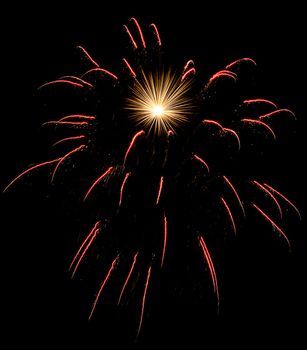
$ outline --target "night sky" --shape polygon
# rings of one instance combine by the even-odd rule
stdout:
[[[113,9],[99,9],[87,1],[83,8],[48,5],[33,8],[6,9],[3,14],[9,18],[9,26],[2,28],[2,67],[1,170],[1,185],[3,189],[11,179],[30,164],[48,159],[48,149],[40,126],[45,120],[37,93],[37,86],[77,69],[80,57],[76,53],[76,45],[83,45],[99,62],[115,69],[125,51],[122,26],[134,15],[144,27],[153,22],[158,26],[163,44],[164,55],[169,61],[181,65],[189,59],[195,60],[197,72],[207,77],[237,58],[252,57],[258,64],[255,76],[259,96],[271,99],[283,107],[293,110],[298,118],[296,123],[284,128],[278,137],[276,147],[258,160],[257,174],[267,179],[296,203],[304,218],[301,223],[293,213],[286,216],[284,226],[292,244],[292,253],[289,254],[283,241],[266,237],[275,234],[266,222],[259,223],[259,216],[254,215],[246,228],[242,229],[224,252],[220,279],[221,297],[220,314],[216,315],[215,300],[210,288],[204,289],[205,300],[194,298],[194,291],[184,293],[181,297],[172,299],[166,288],[158,292],[160,301],[149,305],[138,345],[143,348],[165,344],[176,346],[183,344],[193,349],[199,344],[208,349],[218,348],[220,344],[249,348],[251,344],[279,346],[287,341],[292,343],[291,349],[303,347],[306,312],[306,288],[303,284],[306,277],[305,189],[303,164],[305,160],[306,137],[303,126],[306,113],[306,56],[303,52],[305,24],[300,8],[294,5],[269,10],[263,5],[250,5],[245,8],[214,6],[187,10],[177,5],[172,12],[159,11],[153,3],[146,4],[146,10],[136,7],[120,13]],[[76,242],[75,232],[86,226],[86,215],[73,207],[73,202],[58,191],[49,189],[47,178],[49,172],[45,169],[20,182],[10,191],[1,196],[2,287],[4,291],[2,320],[8,328],[10,348],[16,344],[44,348],[50,344],[71,348],[80,344],[85,349],[111,348],[111,345],[132,345],[136,326],[130,322],[130,310],[120,319],[112,307],[108,307],[91,322],[87,322],[88,309],[92,299],[77,282],[72,282],[67,271]],[[254,166],[242,170],[242,174],[248,173]],[[68,189],[68,194],[75,195],[72,189]]]

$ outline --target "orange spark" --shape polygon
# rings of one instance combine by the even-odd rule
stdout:
[[[128,178],[131,174],[131,172],[130,172],[126,173],[126,174],[121,186],[120,191],[119,207],[121,206],[122,200],[123,192],[126,182],[128,179]]]
[[[97,67],[99,67],[99,64],[95,61],[94,60],[85,49],[81,46],[77,46],[77,48],[78,48],[82,51],[92,64],[96,66]]]
[[[129,281],[134,269],[137,257],[139,253],[138,251],[134,256],[134,258],[130,269],[124,284],[121,291],[118,301],[117,305],[118,304],[119,305],[121,301],[123,294]]]
[[[217,298],[217,304],[219,307],[219,290],[217,277],[215,269],[210,253],[202,236],[198,236],[199,243],[202,249],[204,256],[209,268],[213,286],[213,288]]]
[[[208,174],[210,173],[209,167],[208,165],[202,158],[195,154],[193,154],[193,157],[200,162],[206,167]]]
[[[55,146],[62,143],[66,141],[73,140],[82,139],[86,137],[85,135],[78,135],[80,136],[76,136],[64,138],[58,141],[51,145],[54,146]]]
[[[164,214],[164,228],[163,232],[164,230],[163,242],[163,246],[161,262],[161,269],[163,266],[164,260],[166,248],[167,240],[167,219],[165,213]]]
[[[272,135],[275,140],[276,138],[276,137],[275,133],[271,127],[267,124],[259,120],[250,119],[246,118],[240,120],[247,123],[248,123],[260,125],[264,126]]]
[[[130,31],[126,25],[123,26],[127,33],[129,37],[131,42],[135,49],[139,48],[138,47]]]
[[[223,197],[220,197],[221,200],[226,209],[231,221],[233,228],[235,235],[236,233],[236,227],[234,219],[230,209],[227,203]]]
[[[282,211],[281,207],[279,203],[273,194],[265,187],[258,182],[254,180],[252,181],[251,182],[257,186],[263,191],[273,200],[276,205],[279,212],[280,218],[282,218]]]
[[[112,171],[113,167],[114,166],[110,166],[101,176],[97,178],[86,193],[84,198],[83,201],[85,201],[96,185]]]
[[[151,26],[149,27],[153,27],[155,35],[156,35],[157,41],[159,46],[160,46],[162,45],[160,37],[159,32],[156,25],[153,23],[149,25]]]
[[[238,193],[233,185],[230,181],[226,176],[223,176],[223,178],[225,181],[229,186],[232,190],[235,195],[240,206],[242,210],[244,216],[246,216],[244,206],[243,208],[243,204],[238,194]]]
[[[272,225],[274,229],[275,229],[283,236],[287,243],[289,247],[289,251],[291,252],[291,246],[288,238],[284,232],[282,230],[267,214],[255,204],[253,203],[252,202],[252,206]]]
[[[80,151],[86,147],[84,144],[83,144],[69,152],[61,158],[60,159],[57,164],[52,174],[51,181],[52,182],[53,182],[55,175],[60,165],[61,164],[70,156],[75,153],[79,151]]]
[[[88,320],[90,320],[96,307],[98,300],[103,289],[105,285],[109,279],[111,274],[115,267],[118,261],[119,257],[119,255],[117,255],[117,256],[113,261],[105,278],[102,283],[94,301],[90,314]]]
[[[141,28],[137,20],[136,20],[133,16],[130,20],[134,22],[136,26],[139,33],[139,35],[141,39],[142,44],[144,49],[146,48],[146,44],[144,38]]]
[[[142,131],[137,132],[133,137],[125,154],[124,159],[123,165],[125,165],[126,160],[128,155],[129,154],[131,149],[135,143],[137,138],[144,134],[145,134],[144,130],[140,130]]]
[[[162,176],[161,175],[160,179],[158,192],[156,201],[156,205],[158,205],[160,198],[163,186],[164,177]]]
[[[265,186],[272,192],[278,195],[288,203],[297,213],[301,221],[301,215],[298,209],[293,203],[294,202],[292,202],[280,192],[278,191],[274,188],[265,183],[264,182],[264,186]]]
[[[3,191],[4,192],[5,192],[18,180],[23,176],[32,171],[40,167],[54,163],[58,162],[63,158],[58,158],[53,160],[40,163],[33,166],[27,169],[20,174],[16,177],[7,185]]]
[[[145,285],[144,290],[142,301],[142,305],[140,319],[137,333],[137,337],[138,337],[142,324],[144,311],[146,298],[147,291],[150,277],[151,273],[151,266],[149,266],[148,270],[147,277]]]

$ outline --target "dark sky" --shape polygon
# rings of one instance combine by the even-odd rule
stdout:
[[[5,186],[13,176],[35,159],[44,159],[46,148],[39,143],[44,136],[40,133],[41,118],[35,95],[37,86],[75,68],[78,62],[74,47],[82,44],[101,62],[115,68],[122,55],[122,27],[133,15],[145,26],[153,21],[159,27],[166,57],[179,63],[193,58],[200,73],[208,76],[238,57],[253,57],[258,63],[259,91],[294,111],[297,117],[297,128],[284,133],[285,141],[280,141],[280,150],[273,166],[267,158],[264,163],[272,177],[298,205],[304,218],[305,207],[305,172],[303,168],[306,140],[303,127],[306,114],[306,82],[304,44],[305,23],[301,9],[294,4],[285,6],[279,5],[269,10],[264,4],[206,6],[198,9],[187,3],[166,12],[157,3],[146,3],[146,11],[137,7],[118,13],[118,9],[104,9],[86,2],[82,7],[45,4],[31,8],[8,9],[3,13],[10,21],[2,30],[2,88],[1,187]],[[65,214],[49,212],[54,206],[48,202],[48,190],[45,184],[40,191],[33,180],[27,188],[20,186],[10,193],[3,196],[1,233],[3,242],[3,280],[5,317],[11,341],[43,348],[52,341],[56,346],[88,344],[84,349],[93,349],[107,342],[130,344],[123,324],[116,325],[110,309],[110,324],[103,317],[90,324],[86,322],[87,307],[81,292],[71,284],[66,269],[71,240],[65,234],[78,226],[80,219],[68,224]],[[209,350],[214,343],[220,344],[225,340],[229,346],[248,346],[253,343],[282,345],[286,340],[304,344],[303,326],[306,315],[306,287],[302,286],[306,275],[306,241],[303,223],[290,216],[290,224],[285,225],[294,244],[291,256],[275,242],[240,238],[228,252],[224,273],[221,309],[219,317],[212,310],[212,300],[202,308],[195,303],[185,300],[180,304],[173,303],[164,310],[162,302],[147,321],[148,325],[139,345],[147,348],[151,343],[161,347],[164,342],[175,345],[184,343],[194,348],[201,342]],[[72,216],[73,211],[63,207],[66,203],[58,205]]]

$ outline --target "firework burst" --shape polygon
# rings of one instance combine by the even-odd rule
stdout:
[[[112,301],[119,306],[129,302],[135,305],[138,316],[135,326],[135,335],[139,337],[146,315],[146,306],[153,287],[160,277],[172,264],[168,249],[174,250],[177,244],[193,252],[183,256],[197,255],[192,260],[203,267],[203,275],[208,274],[218,308],[222,293],[219,283],[218,257],[214,253],[212,235],[221,228],[217,221],[223,222],[223,230],[230,236],[238,235],[243,221],[252,213],[260,218],[264,225],[270,225],[286,247],[291,250],[290,240],[282,226],[284,208],[291,210],[300,218],[300,212],[293,202],[273,185],[254,179],[239,179],[231,176],[221,163],[231,161],[232,157],[247,148],[249,133],[273,142],[278,136],[270,122],[283,115],[292,118],[296,117],[291,110],[277,106],[275,102],[259,97],[246,96],[234,106],[231,112],[232,118],[226,119],[219,109],[218,93],[221,86],[238,86],[245,69],[254,69],[256,62],[251,58],[244,57],[228,64],[205,80],[198,76],[194,61],[183,62],[180,69],[163,65],[161,57],[162,42],[157,26],[152,23],[145,32],[134,17],[123,28],[131,48],[129,55],[123,58],[116,72],[101,66],[82,45],[78,47],[89,68],[77,75],[66,75],[41,85],[39,91],[62,87],[70,89],[72,94],[81,92],[94,97],[100,96],[95,113],[62,115],[43,124],[45,128],[54,128],[62,137],[52,142],[52,148],[61,147],[66,150],[53,158],[31,166],[9,182],[4,191],[8,190],[19,181],[44,167],[50,167],[50,182],[56,184],[70,164],[79,162],[87,168],[78,175],[82,184],[80,196],[85,206],[90,202],[96,208],[97,215],[81,239],[72,256],[69,268],[72,279],[86,274],[87,260],[91,265],[96,261],[100,271],[88,315],[88,320],[94,318],[100,303],[110,295],[108,286],[115,290],[116,298]],[[246,187],[262,195],[258,201],[244,193]],[[184,233],[180,238],[176,234],[179,224]],[[254,116],[254,109],[264,111]]]

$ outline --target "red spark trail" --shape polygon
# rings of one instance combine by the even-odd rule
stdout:
[[[219,290],[217,277],[215,269],[210,253],[202,236],[198,236],[198,239],[203,252],[204,256],[209,268],[213,286],[214,291],[216,294],[217,300],[217,304],[219,308]]]
[[[236,227],[234,219],[230,209],[227,203],[223,197],[220,197],[221,200],[226,209],[231,221],[233,228],[235,235],[236,233]]]
[[[236,82],[237,75],[234,73],[230,71],[226,70],[222,70],[218,72],[213,75],[209,80],[209,84],[220,77],[224,77],[222,76],[233,78]]]
[[[200,162],[206,167],[208,174],[210,173],[209,167],[207,163],[201,158],[197,155],[195,154],[193,154],[193,157]]]
[[[122,26],[124,27],[129,37],[131,42],[135,49],[139,48],[138,47],[130,31],[126,25]]]
[[[269,100],[260,98],[256,98],[258,99],[252,99],[244,100],[243,103],[246,104],[264,103],[272,105],[275,108],[277,108],[277,105],[273,102]]]
[[[266,188],[258,182],[254,180],[250,181],[257,186],[268,195],[269,195],[269,197],[273,200],[276,205],[279,212],[280,217],[282,220],[282,211],[281,207],[279,203],[273,194]]]
[[[188,68],[191,64],[192,65],[194,66],[194,61],[192,60],[188,60],[185,66],[184,67],[183,72],[185,72]]]
[[[131,141],[125,154],[124,159],[123,165],[125,165],[126,160],[128,155],[129,154],[131,149],[135,143],[137,138],[144,134],[145,134],[144,130],[140,130],[142,131],[137,132],[133,137]]]
[[[95,87],[92,84],[86,81],[85,80],[75,76],[67,75],[65,76],[63,76],[59,78],[60,80],[65,79],[71,79],[76,80],[76,81],[88,86],[92,88]]]
[[[151,273],[151,266],[149,266],[148,270],[147,277],[145,285],[144,290],[142,301],[142,305],[140,319],[137,333],[137,337],[138,337],[142,324],[144,311],[146,298],[147,291],[150,277]]]
[[[70,156],[74,153],[78,152],[79,151],[80,151],[86,147],[84,144],[83,144],[69,152],[61,158],[60,159],[56,166],[54,170],[51,178],[51,182],[53,182],[54,178],[55,175],[61,163]]]
[[[217,126],[221,129],[224,130],[224,127],[219,123],[213,120],[206,120],[206,119],[201,122],[204,124],[211,124]]]
[[[259,120],[250,119],[246,118],[240,120],[243,122],[244,122],[248,123],[261,125],[265,127],[272,135],[275,140],[276,138],[276,137],[275,133],[271,127],[267,124]]]
[[[119,305],[121,301],[123,294],[129,281],[135,266],[136,260],[139,253],[138,251],[134,256],[134,258],[130,269],[124,284],[121,291],[118,301],[117,305],[118,304]]]
[[[136,78],[136,74],[129,63],[124,57],[123,60],[125,64],[129,70],[131,74],[133,77],[134,78]]]
[[[256,205],[257,204],[252,203],[252,206],[273,226],[273,228],[277,230],[284,238],[286,240],[289,247],[289,252],[291,252],[291,246],[289,240],[286,235],[276,223],[261,209]]]
[[[4,192],[5,192],[19,179],[23,176],[32,171],[40,167],[54,163],[58,162],[63,158],[58,158],[53,160],[40,163],[33,166],[27,169],[20,174],[16,177],[7,185],[3,191]]]
[[[229,186],[232,190],[235,195],[242,210],[244,216],[246,216],[244,206],[243,208],[243,204],[238,194],[238,193],[233,185],[228,178],[224,175],[223,178],[225,181]]]
[[[100,225],[101,221],[97,221],[94,226],[91,230],[89,234],[88,234],[79,248],[72,261],[69,267],[69,270],[71,270],[77,258],[81,252],[82,249],[89,239],[95,232],[99,225]]]
[[[162,44],[160,37],[159,32],[156,25],[153,23],[149,25],[151,26],[149,27],[153,27],[158,43],[159,46],[163,45]]]
[[[51,145],[54,146],[55,146],[62,143],[66,141],[73,140],[82,139],[86,137],[85,135],[78,135],[80,136],[76,136],[64,138],[58,141]]]
[[[93,72],[101,72],[106,74],[116,80],[118,80],[118,77],[113,73],[105,69],[101,68],[94,68],[92,69],[91,69],[87,71],[81,76],[82,78],[87,75]]]
[[[123,192],[126,182],[128,179],[128,178],[131,174],[131,172],[130,172],[126,173],[126,174],[121,186],[120,191],[119,207],[121,206],[122,200]]]
[[[161,269],[163,266],[164,260],[166,248],[167,240],[167,218],[164,212],[164,227],[163,234],[164,232],[163,239],[163,246],[161,262]]]
[[[194,74],[195,76],[196,71],[194,67],[191,68],[185,72],[182,76],[181,81],[182,81],[189,75]]]
[[[114,166],[110,166],[101,176],[97,178],[86,193],[84,198],[83,201],[85,201],[96,185],[112,171],[113,167]]]
[[[91,116],[78,114],[72,114],[74,115],[69,115],[61,118],[60,120],[59,118],[59,121],[63,121],[71,119],[80,119],[91,120],[95,120],[96,118],[95,116]]]
[[[88,236],[85,241],[87,241],[89,238],[89,241],[83,251],[78,260],[72,273],[71,279],[72,278],[73,278],[80,264],[89,248],[100,231],[99,227],[98,229],[95,230],[91,236],[91,232]],[[81,251],[81,246],[80,249]],[[84,243],[85,245],[85,242]],[[82,245],[83,247],[83,244]]]
[[[42,126],[49,125],[49,124],[64,125],[77,125],[81,126],[84,125],[88,125],[88,122],[79,122],[63,121],[48,121],[44,123],[43,122]]]
[[[236,65],[241,63],[244,62],[249,62],[253,63],[256,67],[257,65],[257,64],[253,59],[249,58],[243,58],[236,60],[232,62],[226,66],[226,69],[229,69]]]
[[[269,190],[278,195],[288,203],[297,213],[301,221],[301,215],[297,207],[286,197],[280,192],[278,191],[274,188],[265,183],[263,185],[267,187]]]
[[[142,31],[140,26],[137,20],[136,20],[133,16],[130,20],[134,22],[136,26],[140,36],[142,43],[144,49],[146,49],[146,45]]]
[[[77,46],[77,48],[79,48],[85,55],[90,61],[91,63],[97,67],[99,67],[99,64],[95,61],[94,60],[85,49],[81,46]]]
[[[88,320],[90,320],[96,307],[98,300],[103,289],[106,283],[109,279],[112,272],[115,267],[117,262],[119,258],[119,255],[117,255],[117,256],[113,261],[109,270],[104,280],[101,285],[97,295],[95,299],[89,316]]]
[[[83,85],[79,83],[73,82],[69,80],[63,79],[56,79],[58,80],[51,81],[41,85],[37,88],[40,89],[47,86],[57,84],[64,84],[73,86],[83,88]]]
[[[282,112],[285,112],[290,113],[295,119],[295,115],[291,110],[287,109],[279,109],[277,110],[276,110],[272,112],[268,113],[264,115],[259,116],[260,121],[261,120],[265,118],[268,118],[274,115],[278,114]]]
[[[156,205],[158,205],[160,198],[163,186],[164,177],[162,176],[161,176],[159,184],[159,187],[156,201]]]
[[[242,149],[241,148],[241,144],[240,139],[238,133],[233,130],[234,129],[226,128],[224,126],[223,130],[225,133],[225,131],[230,133],[235,136],[238,142],[238,150]]]

